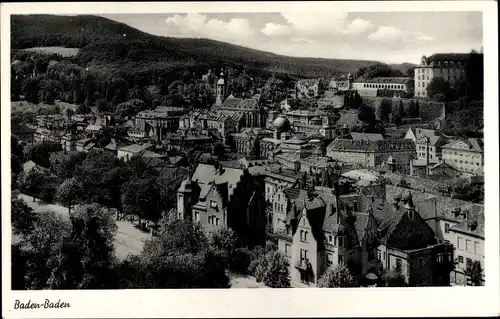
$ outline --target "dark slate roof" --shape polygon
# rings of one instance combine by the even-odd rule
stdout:
[[[412,80],[411,78],[405,77],[376,77],[376,78],[365,80],[357,80],[353,82],[360,83],[380,83],[399,84],[405,84]]]
[[[469,234],[478,236],[483,238],[484,240],[484,211],[483,213],[479,212],[473,212],[475,213],[470,213],[468,216],[468,220],[461,221],[460,223],[452,227],[451,230],[455,230]],[[472,223],[476,223],[476,228],[474,229],[470,228],[470,227]]]
[[[468,145],[470,150],[471,150],[479,152],[483,152],[484,150],[484,143],[482,139],[468,138],[470,139],[466,139],[457,141],[453,141],[443,146],[443,148],[453,148],[454,145],[459,142],[462,142]]]
[[[377,141],[384,140],[382,134],[366,133],[351,132],[351,134],[350,134],[353,140],[373,141]]]
[[[257,100],[253,98],[248,99],[236,98],[231,98],[225,100],[220,108],[240,109],[243,110],[257,110],[259,109],[259,105]]]
[[[353,151],[376,152],[385,152],[399,150],[406,150],[411,151],[415,150],[415,145],[412,140],[403,139],[389,140],[379,140],[375,141],[365,140],[359,140],[345,139],[337,138],[328,145],[327,149],[331,150],[346,151]]]
[[[432,55],[427,58],[429,62],[435,62],[454,61],[459,61],[464,62],[469,60],[470,54],[466,53],[437,53]]]

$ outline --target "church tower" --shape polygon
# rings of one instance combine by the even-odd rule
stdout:
[[[219,79],[217,83],[216,92],[217,97],[216,98],[216,105],[218,106],[222,105],[226,95],[226,89],[225,76],[223,70],[221,70],[221,73]]]
[[[347,76],[347,82],[348,90],[351,90],[352,88],[353,83],[351,82],[353,82],[353,78],[351,73],[350,72]]]

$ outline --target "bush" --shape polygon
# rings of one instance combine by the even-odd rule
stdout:
[[[229,266],[230,270],[245,275],[250,273],[249,269],[251,261],[252,254],[251,251],[246,248],[236,248],[233,253],[231,257]]]

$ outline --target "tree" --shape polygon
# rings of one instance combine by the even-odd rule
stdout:
[[[117,115],[124,118],[130,116],[134,115],[141,111],[145,110],[145,105],[144,101],[138,99],[134,99],[126,102],[121,103],[116,106],[116,110],[115,111]]]
[[[406,280],[405,276],[402,271],[402,267],[400,263],[397,263],[393,270],[389,272],[385,275],[385,280],[386,282],[389,287],[405,287],[406,285]]]
[[[33,201],[35,201],[37,196],[39,197],[43,187],[46,183],[48,178],[45,174],[36,168],[33,169],[27,172],[28,173],[22,172],[20,175],[18,180],[19,182],[19,187],[21,191],[33,196]]]
[[[430,82],[427,87],[426,89],[427,93],[427,96],[433,98],[437,95],[435,94],[440,94],[444,96],[447,100],[449,99],[452,93],[452,90],[449,83],[441,77],[434,77]]]
[[[71,119],[75,112],[74,111],[74,110],[68,107],[68,108],[65,109],[66,117],[67,115],[68,120],[72,120]]]
[[[83,184],[78,178],[72,177],[73,178],[66,179],[59,187],[56,194],[56,198],[62,203],[68,207],[69,212],[71,212],[71,208],[75,201],[80,198],[83,191]]]
[[[376,120],[375,114],[372,108],[366,105],[367,104],[362,104],[358,111],[358,119],[361,121],[366,123],[370,125],[374,124]]]
[[[227,260],[228,263],[231,263],[238,241],[238,238],[232,229],[224,226],[223,227],[219,227],[210,232],[209,238],[209,244],[212,250],[220,253],[223,258]]]
[[[58,143],[46,141],[42,141],[34,144],[28,147],[26,151],[26,161],[32,161],[41,166],[48,168],[50,165],[50,152],[58,151],[61,150],[61,145]]]
[[[480,261],[474,261],[473,263],[469,264],[466,266],[465,275],[470,278],[471,285],[474,286],[484,286],[483,276],[483,272]]]
[[[37,216],[32,210],[23,200],[18,198],[19,193],[17,191],[13,191],[11,195],[11,216],[12,226],[14,234],[28,234],[33,231],[35,222]]]
[[[79,206],[71,216],[72,229],[70,234],[64,237],[57,256],[57,261],[54,266],[49,282],[51,288],[56,289],[101,289],[112,288],[115,278],[113,271],[113,267],[115,260],[113,241],[117,227],[113,218],[113,212],[97,204]]]
[[[153,237],[145,243],[144,248],[140,255],[136,257],[130,256],[121,264],[120,269],[121,285],[128,288],[227,288],[229,284],[229,279],[226,274],[227,266],[219,256],[208,248],[208,240],[200,226],[189,221],[180,220],[165,221],[158,237]]]
[[[121,205],[125,213],[129,215],[134,215],[139,217],[139,224],[142,225],[140,220],[145,219],[155,223],[158,222],[161,217],[163,207],[162,202],[162,194],[159,188],[157,187],[155,178],[146,176],[144,177],[136,177],[125,183],[122,187]]]
[[[268,286],[272,288],[286,288],[290,287],[290,283],[289,264],[287,257],[278,251],[269,251],[260,259],[256,266],[255,272],[255,276],[258,282],[262,282]]]
[[[57,254],[63,239],[70,231],[71,225],[67,219],[53,212],[44,212],[43,214],[39,214],[34,222],[33,230],[23,236],[19,245],[20,252],[25,262],[24,264],[25,272],[24,281],[25,289],[36,290],[45,289],[49,288],[48,281],[57,258]]]
[[[318,287],[323,288],[341,288],[354,287],[354,279],[349,270],[345,265],[337,265],[333,267],[329,267],[323,275],[318,281]]]

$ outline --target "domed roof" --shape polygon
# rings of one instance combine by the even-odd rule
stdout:
[[[276,129],[287,130],[291,128],[290,122],[286,117],[282,116],[279,116],[274,120],[273,125]]]
[[[217,83],[217,85],[224,85],[225,83],[224,78],[221,77],[221,79],[220,77]]]
[[[181,185],[178,190],[178,192],[190,192],[192,190],[191,185],[191,180],[189,179],[185,179],[187,180],[182,181]]]

